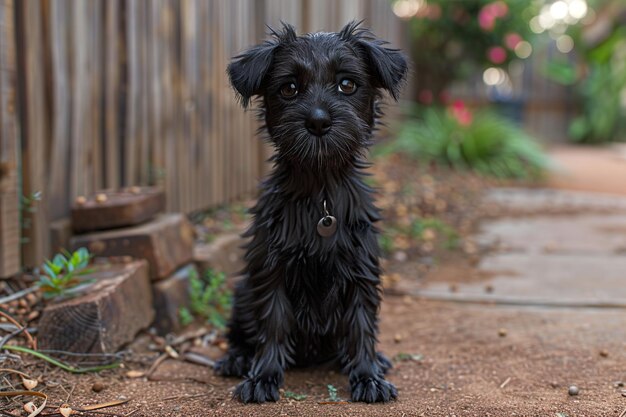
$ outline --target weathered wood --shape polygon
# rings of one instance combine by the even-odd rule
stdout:
[[[180,309],[183,307],[188,307],[190,302],[190,286],[189,281],[192,274],[198,274],[196,267],[193,263],[180,269],[167,279],[155,283],[153,287],[154,302],[154,306],[156,314],[154,325],[158,332],[163,335],[175,331],[180,330],[181,326],[180,319]]]
[[[234,233],[219,236],[213,242],[205,244],[197,244],[194,248],[194,252],[193,259],[200,272],[204,272],[209,269],[224,273],[230,277],[235,276],[243,270],[244,266],[243,258],[244,252],[242,248],[245,242],[239,234]]]
[[[157,214],[163,211],[165,207],[165,195],[161,189],[152,187],[131,187],[126,189],[115,191],[106,190],[86,198],[78,198],[71,209],[72,229],[77,233],[82,233],[91,231],[111,229],[120,227],[137,225],[151,219]]]
[[[0,5],[0,278],[11,276],[19,271],[20,263],[20,245],[18,183],[18,162],[17,158],[18,146],[16,106],[16,67],[14,25],[14,0],[1,0]]]
[[[35,1],[17,2],[17,35],[22,53],[18,54],[18,70],[21,75],[20,90],[20,127],[22,135],[22,151],[23,195],[30,198],[39,193],[42,200],[33,204],[29,210],[23,210],[23,231],[24,239],[22,248],[23,264],[27,266],[38,266],[49,253],[48,212],[47,174],[49,161],[47,150],[47,115],[45,109],[45,92],[44,51],[42,25],[42,3]]]
[[[70,218],[61,218],[50,223],[50,247],[51,253],[59,253],[66,250],[70,247],[70,240],[72,236],[72,223]]]
[[[146,259],[150,267],[150,275],[153,280],[166,278],[181,266],[191,261],[193,254],[194,230],[183,214],[169,214],[160,216],[148,223],[137,226],[76,236],[71,239],[70,245],[74,250],[85,246],[94,254],[100,256],[129,256],[140,259]]]
[[[334,29],[350,15],[375,14],[374,28],[378,34],[398,37],[400,30],[387,3],[370,0],[347,0],[343,2],[303,0],[235,0],[231,1],[181,0],[128,0],[80,1],[0,0],[4,11],[16,9],[16,19],[2,11],[0,42],[9,45],[13,30],[17,33],[19,96],[11,101],[20,105],[21,162],[0,166],[0,172],[22,165],[23,194],[42,191],[43,199],[26,219],[31,228],[26,233],[25,262],[34,266],[50,255],[48,238],[50,221],[67,218],[76,197],[93,193],[97,189],[137,185],[161,185],[167,194],[167,211],[191,212],[228,203],[254,193],[259,179],[267,173],[270,148],[254,137],[254,110],[244,113],[236,102],[225,71],[232,56],[259,41],[266,33],[265,23],[279,27],[280,19],[296,25],[301,30]],[[1,233],[17,234],[5,224],[14,224],[14,217],[9,219],[5,203],[14,208],[16,204],[15,195],[11,201],[2,196]],[[11,129],[11,125],[2,121],[2,129]],[[4,147],[2,156],[15,151]],[[17,185],[17,176],[9,180]],[[13,260],[19,257],[2,255]]]
[[[112,353],[128,342],[132,341],[137,332],[149,326],[154,317],[150,284],[147,263],[143,260],[122,264],[112,264],[100,266],[96,272],[84,277],[88,279],[96,279],[95,283],[84,291],[84,295],[50,305],[44,309],[38,328],[38,339],[40,348],[85,353]]]

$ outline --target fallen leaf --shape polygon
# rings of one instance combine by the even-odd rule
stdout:
[[[33,389],[38,385],[38,381],[36,380],[26,378],[22,378],[22,383],[24,387],[28,390],[32,390]]]
[[[126,373],[126,375],[127,377],[132,378],[139,378],[144,376],[146,374],[142,371],[135,370],[131,370]]]
[[[65,404],[64,404],[59,407],[59,413],[65,417],[69,417],[72,413],[73,411],[72,409],[69,405]]]

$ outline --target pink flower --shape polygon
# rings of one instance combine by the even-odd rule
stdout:
[[[450,106],[450,111],[452,115],[461,126],[467,126],[471,125],[473,118],[471,111],[466,107],[465,103],[461,100],[455,100],[451,107]]]
[[[508,10],[509,10],[508,6],[505,2],[500,0],[490,4],[491,8],[492,6],[493,13],[495,17],[500,18],[504,17],[508,14]]]
[[[505,17],[508,13],[509,9],[507,4],[504,1],[500,0],[499,1],[493,2],[486,5],[479,11],[478,19],[479,25],[483,30],[487,31],[491,31],[495,28],[496,19]]]
[[[506,51],[503,47],[497,46],[488,49],[487,54],[488,59],[493,63],[496,64],[501,64],[505,62],[507,57],[507,55]]]
[[[489,8],[485,6],[480,11],[478,17],[479,26],[486,31],[492,31],[495,26],[495,17]]]
[[[429,105],[432,103],[433,99],[433,94],[431,90],[423,90],[419,92],[418,98],[420,102],[424,104]]]
[[[504,41],[505,45],[511,50],[514,50],[517,46],[523,39],[522,38],[519,34],[515,33],[507,33],[505,36]]]

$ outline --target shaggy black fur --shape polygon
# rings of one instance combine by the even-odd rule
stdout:
[[[243,279],[237,287],[229,335],[230,347],[227,356],[216,365],[216,371],[222,375],[246,377],[236,388],[235,396],[244,402],[278,401],[285,368],[289,366],[305,366],[333,361],[349,374],[352,401],[385,402],[397,397],[396,387],[384,379],[384,374],[391,366],[389,360],[375,350],[378,327],[377,315],[380,303],[379,252],[375,224],[380,218],[371,196],[372,191],[363,181],[366,151],[378,116],[377,103],[384,89],[396,99],[407,71],[406,60],[399,51],[388,48],[369,31],[352,22],[337,33],[319,33],[297,36],[292,26],[285,25],[280,32],[272,31],[273,38],[235,57],[227,72],[244,108],[255,95],[261,97],[260,113],[276,151],[273,171],[261,186],[261,196],[252,211],[255,220],[245,235],[251,238],[245,257],[247,264]],[[337,231],[331,237],[321,237],[315,228],[323,214],[324,200],[328,210],[337,220]]]

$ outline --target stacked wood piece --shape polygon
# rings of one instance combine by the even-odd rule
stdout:
[[[105,275],[98,271],[94,276],[98,281],[85,295],[55,304],[45,309],[40,332],[44,346],[58,350],[111,352],[132,339],[137,331],[150,325],[156,317],[154,324],[161,333],[177,330],[180,326],[178,310],[189,302],[189,276],[195,268],[192,263],[194,240],[194,229],[184,215],[179,213],[163,214],[165,199],[162,191],[151,187],[133,187],[119,191],[105,191],[90,197],[79,197],[72,208],[72,229],[75,234],[70,240],[70,248],[74,250],[85,246],[94,256],[142,260],[121,269],[111,268]],[[135,272],[129,273],[128,268],[135,268]]]

